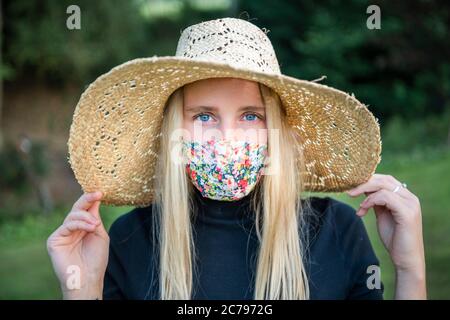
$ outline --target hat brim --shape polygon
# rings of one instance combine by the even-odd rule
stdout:
[[[301,173],[304,187],[309,191],[324,192],[335,192],[344,191],[365,182],[372,176],[381,160],[381,141],[378,121],[365,105],[358,101],[354,96],[319,83],[297,79],[286,75],[263,73],[220,63],[173,56],[154,57],[134,59],[118,66],[94,80],[83,93],[75,109],[68,142],[69,162],[84,192],[100,190],[104,193],[102,203],[109,205],[124,205],[145,206],[153,201],[153,184],[163,110],[169,96],[179,87],[198,80],[217,77],[235,77],[259,82],[271,88],[278,94],[285,109],[288,122],[300,135],[306,170]]]

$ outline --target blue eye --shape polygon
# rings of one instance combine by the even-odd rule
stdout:
[[[256,120],[258,117],[254,114],[247,114],[243,117],[245,117],[245,120],[252,121]]]
[[[211,116],[207,114],[201,114],[196,117],[196,118],[203,122],[208,122],[206,121],[210,120],[210,118]]]

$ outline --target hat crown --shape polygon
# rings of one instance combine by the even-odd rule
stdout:
[[[211,62],[222,63],[226,63],[238,68],[249,69],[253,71],[267,73],[280,74],[280,67],[272,44],[265,32],[255,25],[243,19],[231,18],[221,18],[207,21],[190,26],[182,31],[176,50],[176,56]]]

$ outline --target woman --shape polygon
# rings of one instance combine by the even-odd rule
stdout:
[[[137,60],[122,65],[96,80],[82,96],[76,110],[69,140],[70,161],[78,180],[86,192],[74,205],[64,222],[48,239],[47,247],[66,299],[381,299],[384,290],[379,278],[378,262],[360,218],[372,207],[376,213],[378,230],[396,268],[396,299],[426,299],[424,251],[422,237],[420,204],[416,196],[394,177],[373,173],[379,161],[380,146],[378,125],[368,109],[354,98],[329,87],[281,75],[273,49],[265,33],[247,21],[225,18],[201,23],[184,30],[178,44],[176,58]],[[132,204],[138,206],[114,222],[108,234],[102,224],[99,209],[101,200],[107,204]],[[347,205],[329,197],[299,198],[303,191],[345,191],[351,196],[367,195],[357,212]],[[74,265],[81,276],[79,286],[68,286],[68,280]],[[86,120],[97,118],[89,127]]]

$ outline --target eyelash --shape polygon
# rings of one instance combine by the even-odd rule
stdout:
[[[248,112],[243,115],[244,117],[248,115],[252,115],[256,116],[257,119],[264,120],[264,118],[263,116],[253,112]],[[212,115],[207,113],[201,113],[196,115],[192,118],[195,120],[199,119],[202,116],[207,115],[211,117],[212,117]],[[256,119],[254,120],[249,120],[251,121],[255,121]],[[201,122],[205,122],[207,121],[203,121]]]

